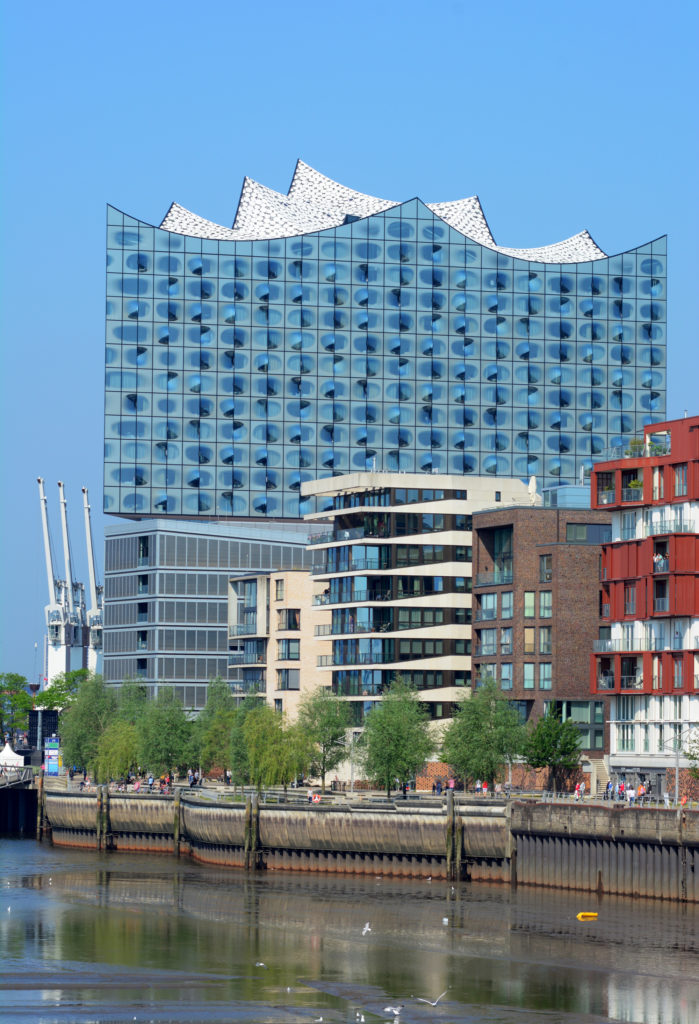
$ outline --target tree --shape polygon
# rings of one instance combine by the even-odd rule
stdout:
[[[483,779],[492,785],[502,765],[509,762],[521,752],[525,739],[525,733],[516,710],[492,679],[486,679],[470,698],[463,700],[445,732],[442,747],[442,756],[464,780]]]
[[[699,779],[699,730],[694,730],[690,736],[688,744],[683,753],[690,763],[689,770],[691,776],[695,779]]]
[[[145,705],[144,711],[137,726],[138,736],[138,758],[141,765],[158,776],[174,769],[184,770],[191,755],[191,725],[186,716],[182,705],[171,687],[161,686],[156,698]]]
[[[243,786],[251,781],[250,768],[247,746],[244,731],[244,725],[248,714],[261,706],[261,702],[259,698],[253,695],[249,695],[236,707],[231,736],[231,768],[233,784]]]
[[[287,790],[287,786],[300,776],[308,773],[311,765],[313,754],[313,743],[303,724],[299,722],[288,723],[282,715],[281,745],[277,753],[277,783],[283,785],[285,797]]]
[[[320,687],[301,700],[299,710],[299,722],[305,730],[312,744],[312,755],[310,771],[313,776],[321,776],[322,791],[325,792],[326,774],[336,768],[345,759],[347,751],[347,730],[350,724],[348,705],[324,688]]]
[[[137,726],[145,712],[148,703],[148,699],[146,687],[134,681],[127,681],[117,690],[117,698],[116,714],[120,720],[133,726]]]
[[[282,716],[267,704],[260,704],[246,714],[242,727],[242,732],[247,752],[248,767],[250,779],[260,793],[262,787],[276,784],[278,780],[278,756],[282,743]]]
[[[435,749],[435,743],[430,731],[426,713],[418,702],[417,693],[400,678],[396,677],[380,702],[376,704],[367,716],[364,730],[358,747],[367,776],[385,788],[389,798],[395,779],[401,786],[411,779]]]
[[[102,677],[98,675],[86,674],[79,683],[76,695],[72,704],[64,709],[60,717],[60,735],[65,763],[88,769],[98,780],[98,746],[102,734],[116,712],[116,697],[113,690],[107,687]]]
[[[549,768],[549,782],[554,792],[558,789],[566,773],[578,767],[579,763],[580,733],[573,720],[562,721],[559,714],[551,709],[540,719],[530,733],[524,747],[523,754],[528,766],[535,768]]]
[[[27,689],[27,678],[17,673],[0,673],[0,740],[3,746],[5,735],[14,731],[26,729],[28,712],[32,707],[32,698]]]
[[[70,706],[77,698],[81,686],[84,682],[92,677],[92,673],[87,669],[80,669],[58,674],[47,688],[36,696],[36,706],[43,709],[63,710]]]
[[[212,767],[224,768],[229,765],[231,758],[232,735],[236,714],[236,704],[227,682],[218,677],[209,682],[206,705],[192,726],[192,753],[195,760],[199,762],[204,771],[208,771]]]
[[[138,731],[135,725],[121,718],[115,718],[105,729],[99,739],[97,750],[97,773],[100,779],[104,781],[113,778],[124,778],[137,763],[139,750],[138,743]]]

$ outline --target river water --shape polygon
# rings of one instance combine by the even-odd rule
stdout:
[[[27,840],[0,839],[0,1020],[5,1024],[148,1022],[183,1024],[299,1024],[321,1020],[326,1024],[353,1024],[395,1020],[386,1007],[402,1007],[398,1021],[485,1024],[592,1024],[621,1021],[648,1024],[697,1024],[699,1020],[699,908],[659,902],[469,884],[270,872],[257,876],[205,867],[167,857],[106,854],[61,850]],[[575,917],[578,911],[598,911],[598,920],[581,924]],[[434,1007],[418,998],[433,1000],[446,991]]]

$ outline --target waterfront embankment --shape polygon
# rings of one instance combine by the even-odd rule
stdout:
[[[87,793],[45,790],[39,796],[36,834],[58,845],[109,851],[166,853],[210,864],[253,871],[294,870],[494,882],[656,898],[685,902],[699,902],[699,812],[693,810],[531,801],[496,802],[447,794],[446,800],[386,801],[358,800],[325,805],[263,804],[253,797],[237,803],[176,791],[174,796],[112,793],[105,786]]]

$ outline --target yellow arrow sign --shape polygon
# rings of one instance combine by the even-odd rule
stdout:
[[[581,912],[577,914],[577,918],[579,921],[596,920],[598,916],[597,912]]]

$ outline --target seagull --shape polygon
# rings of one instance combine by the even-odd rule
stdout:
[[[444,996],[447,993],[448,989],[442,993],[433,1001],[421,997],[417,997],[417,1001],[426,1003],[434,1007],[435,1007]]]
[[[256,967],[266,968],[266,964],[260,961],[257,961],[255,964]]]
[[[362,935],[364,936],[371,931],[370,923],[366,922],[362,930]]]
[[[388,1006],[384,1008],[384,1013],[392,1013],[397,1018],[398,1018],[404,1005],[405,1004],[401,1004],[396,1007],[392,1006]]]

